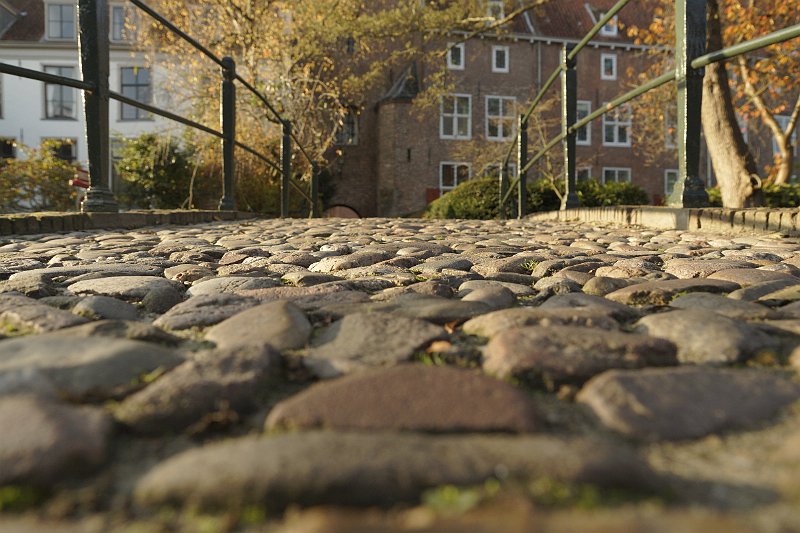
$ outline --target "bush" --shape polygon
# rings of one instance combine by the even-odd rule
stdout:
[[[766,185],[763,190],[765,205],[768,207],[796,207],[800,206],[800,184],[785,184],[781,185]]]
[[[494,178],[481,178],[467,181],[428,205],[424,217],[431,218],[493,219],[498,217],[499,197],[498,181]],[[527,206],[529,212],[553,210],[558,208],[560,201],[554,190],[546,182],[538,181],[527,185],[528,199]],[[513,198],[509,205],[514,205]]]
[[[481,178],[465,182],[430,204],[425,213],[426,218],[492,219],[498,217],[499,192],[497,180],[493,178]],[[630,183],[608,183],[603,185],[596,181],[578,182],[577,191],[582,206],[591,207],[617,205],[644,205],[649,203],[647,195],[643,189]],[[529,213],[534,212],[556,210],[560,208],[560,200],[553,187],[548,181],[538,180],[528,184],[528,200],[527,209]],[[555,186],[563,189],[562,183],[556,182]],[[513,208],[509,207],[508,215],[512,214]],[[513,198],[509,206],[515,205]]]
[[[25,159],[12,159],[0,160],[0,207],[4,212],[24,211],[75,210],[76,192],[69,184],[69,180],[75,178],[79,167],[75,164],[56,157],[56,149],[60,141],[44,141],[38,150],[20,145],[19,150],[25,155]]]
[[[634,184],[626,182],[610,182],[602,184],[595,180],[588,180],[577,183],[577,191],[582,207],[589,207],[613,206],[622,205],[646,205],[650,202],[647,194],[643,189]]]
[[[182,145],[175,137],[146,133],[133,139],[127,140],[122,150],[122,157],[117,167],[121,183],[121,189],[118,194],[119,201],[129,207],[162,209],[179,208],[215,208],[221,195],[221,179],[219,171],[215,166],[202,165],[198,159],[195,149],[190,145]]]

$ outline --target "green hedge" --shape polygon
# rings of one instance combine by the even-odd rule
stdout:
[[[480,178],[465,182],[430,204],[425,213],[426,218],[492,219],[498,217],[499,192],[497,178]],[[582,206],[591,207],[617,205],[641,205],[649,203],[647,195],[639,186],[628,183],[612,183],[602,184],[593,180],[578,183],[577,192]],[[536,181],[528,184],[528,195],[527,212],[532,212],[556,210],[560,208],[560,199],[549,183],[544,181]],[[508,203],[509,215],[515,210],[515,199]],[[558,182],[555,186],[564,187]]]
[[[800,184],[784,184],[782,185],[768,185],[763,188],[764,205],[767,207],[780,208],[800,207]],[[715,187],[707,190],[709,197],[709,202],[712,207],[722,207],[722,202],[721,193],[719,187]]]

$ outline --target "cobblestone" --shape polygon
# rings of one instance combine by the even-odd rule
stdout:
[[[79,529],[93,516],[102,516],[102,531],[129,520],[143,530],[209,530],[196,511],[221,515],[231,531],[261,531],[259,520],[282,530],[293,522],[281,514],[286,508],[322,505],[335,517],[335,505],[401,507],[390,512],[349,509],[348,524],[370,519],[387,527],[398,516],[428,517],[415,531],[444,531],[459,519],[437,514],[442,503],[501,517],[504,502],[516,502],[566,531],[586,530],[585,522],[563,510],[588,504],[601,507],[612,530],[625,531],[658,521],[641,499],[655,499],[662,515],[677,523],[684,505],[700,513],[686,523],[735,524],[747,510],[746,531],[800,530],[797,440],[800,430],[800,238],[773,235],[747,236],[544,221],[429,221],[390,219],[225,221],[102,232],[89,226],[61,235],[4,236],[0,249],[0,484],[0,525],[46,523],[51,531]],[[28,494],[30,517],[6,515],[3,510],[11,496]],[[536,530],[531,515],[513,513],[516,531]],[[192,511],[170,516],[165,505]],[[610,501],[625,503],[626,512],[616,512]]]

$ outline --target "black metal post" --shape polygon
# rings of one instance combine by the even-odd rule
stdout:
[[[679,207],[701,207],[709,205],[709,201],[705,186],[699,176],[701,133],[701,112],[704,69],[691,69],[691,61],[705,54],[706,44],[706,0],[676,0],[675,8],[676,44],[675,58],[676,64],[678,135],[678,158],[679,176],[673,192],[668,201],[669,205]]]
[[[223,136],[222,142],[223,160],[223,194],[219,204],[219,210],[236,210],[234,189],[235,179],[235,150],[236,128],[236,106],[235,85],[236,67],[234,59],[226,56],[222,60],[223,66],[222,70],[220,119]]]
[[[290,121],[286,120],[282,122],[283,135],[282,142],[282,155],[281,159],[282,167],[281,198],[281,217],[286,219],[289,215],[289,192],[292,166],[291,161],[292,149],[291,145],[292,141],[291,135],[292,129],[292,125]]]
[[[499,197],[500,200],[499,205],[499,211],[498,215],[501,220],[507,219],[506,213],[507,211],[505,201],[509,186],[508,171],[508,163],[504,161],[501,163],[499,173],[499,190],[500,188]]]
[[[320,216],[319,209],[319,166],[316,162],[312,163],[311,188],[311,218],[317,218]]]
[[[81,205],[82,212],[118,212],[118,205],[109,188],[109,178],[111,174],[111,162],[109,128],[109,45],[108,7],[107,0],[78,0],[80,63],[83,80],[94,86],[91,91],[83,91],[83,100],[86,124],[86,139],[88,151],[90,186]]]
[[[563,46],[561,59],[562,65],[561,83],[562,87],[562,132],[565,136],[563,141],[565,184],[565,193],[562,201],[561,210],[578,207],[580,202],[576,192],[576,167],[575,163],[576,153],[576,132],[568,133],[568,128],[577,121],[577,83],[576,58],[570,59],[569,56],[576,45],[569,43]]]
[[[518,142],[517,163],[518,167],[518,218],[521,219],[525,217],[527,213],[527,201],[528,197],[527,184],[527,175],[528,171],[524,170],[527,165],[529,157],[528,150],[528,121],[522,113],[518,118],[518,129],[519,133]]]

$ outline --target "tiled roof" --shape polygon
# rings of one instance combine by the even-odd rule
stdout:
[[[0,36],[0,40],[7,41],[40,41],[44,34],[44,4],[42,0],[4,0],[8,5],[12,7],[18,12],[17,21],[12,25]]]
[[[532,10],[531,18],[537,35],[551,37],[570,39],[581,39],[595,24],[603,14],[616,4],[618,0],[552,0]],[[604,36],[598,33],[594,39],[600,41],[618,42],[630,41],[624,28],[632,26],[645,27],[650,23],[651,15],[633,2],[617,13],[622,28],[616,37]]]

